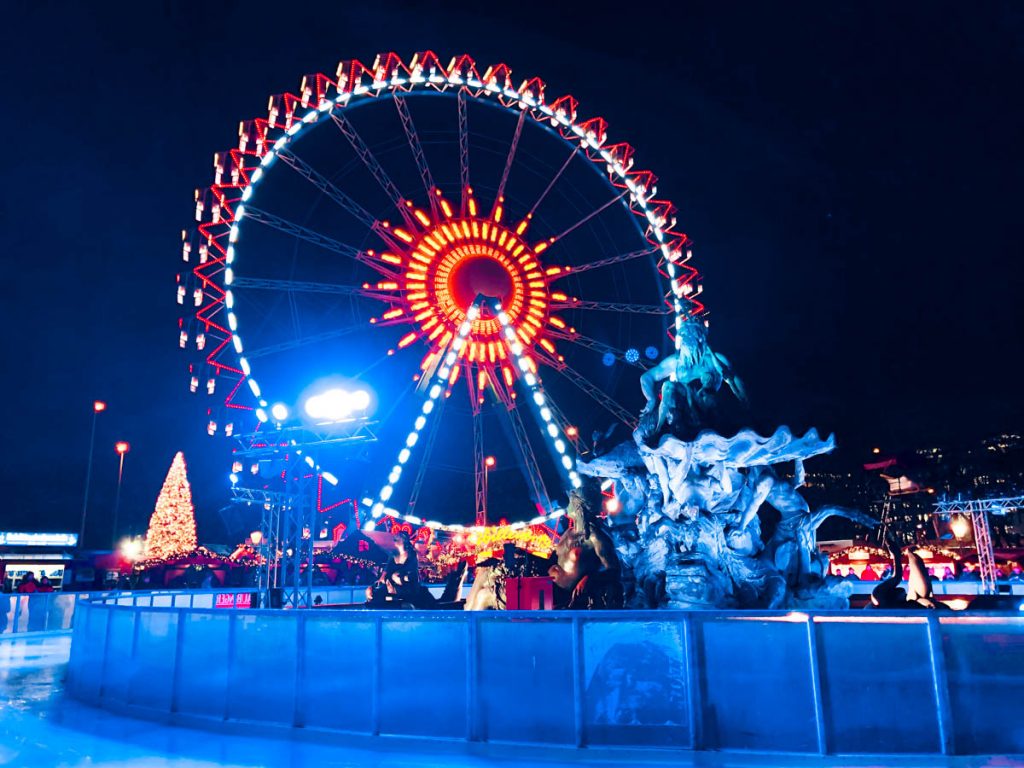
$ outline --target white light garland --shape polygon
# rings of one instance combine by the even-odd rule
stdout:
[[[558,435],[558,430],[549,407],[545,407],[546,397],[539,389],[540,381],[536,375],[527,371],[521,378],[526,383],[541,419],[544,423],[544,430],[553,448],[561,457],[561,465],[567,474],[568,484],[574,489],[581,488],[581,480],[575,468],[575,461],[566,452],[566,444]],[[523,348],[518,340],[507,315],[501,308],[501,304],[496,304],[495,309],[505,337],[507,346],[517,367],[522,371],[527,370],[526,360],[523,356]]]

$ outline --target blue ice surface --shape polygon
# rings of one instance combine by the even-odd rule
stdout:
[[[346,766],[378,766],[382,768],[459,768],[489,765],[542,766],[562,765],[587,766],[676,765],[729,766],[806,766],[827,765],[958,766],[977,765],[979,758],[912,757],[908,758],[824,758],[816,756],[744,755],[669,751],[641,756],[629,751],[603,752],[528,751],[491,745],[478,754],[468,754],[444,744],[381,738],[348,744],[240,733],[223,733],[165,725],[150,721],[126,718],[72,701],[64,697],[63,680],[69,654],[70,634],[0,640],[0,766],[32,768],[196,768],[268,766],[327,768]],[[1019,764],[1002,758],[999,766]]]

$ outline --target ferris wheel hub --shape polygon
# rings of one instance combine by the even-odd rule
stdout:
[[[518,338],[527,346],[535,342],[547,318],[552,299],[538,253],[543,248],[529,244],[525,238],[528,223],[525,219],[513,229],[502,224],[500,207],[491,216],[475,215],[475,202],[469,215],[458,216],[442,197],[441,213],[432,218],[425,210],[414,209],[417,225],[413,231],[394,229],[394,253],[381,254],[381,258],[402,269],[402,278],[393,285],[403,299],[403,313],[419,326],[418,336],[428,341],[429,355],[436,355],[445,349],[467,318],[467,309],[479,295],[494,297],[500,301]],[[460,353],[477,367],[493,367],[496,362],[496,351],[503,360],[503,328],[496,317],[485,313],[471,320],[471,330]]]
[[[457,305],[468,307],[479,294],[496,298],[503,303],[510,301],[517,290],[522,292],[522,286],[517,284],[517,276],[509,270],[496,258],[498,254],[491,249],[482,246],[477,253],[470,250],[459,258],[449,273],[447,290]]]

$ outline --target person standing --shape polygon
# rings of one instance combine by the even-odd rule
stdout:
[[[28,571],[19,584],[17,588],[17,592],[23,594],[31,594],[39,591],[39,585],[36,579],[33,571]]]

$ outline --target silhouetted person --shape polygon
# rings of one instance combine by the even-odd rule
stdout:
[[[30,571],[25,574],[17,589],[17,593],[28,594],[36,593],[39,589],[39,585],[36,580],[34,572]]]
[[[397,601],[403,602],[412,600],[417,596],[419,589],[418,560],[408,535],[403,532],[398,534],[395,541],[395,552],[387,562],[377,582],[367,589],[367,599],[372,602]]]

